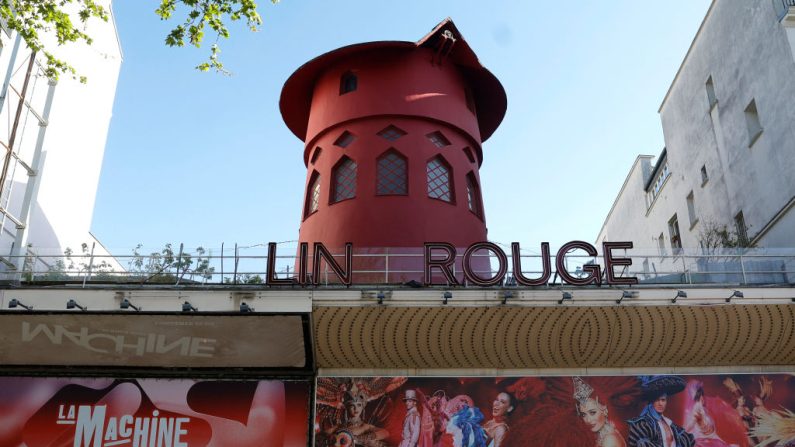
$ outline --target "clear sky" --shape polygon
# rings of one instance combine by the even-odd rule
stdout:
[[[306,169],[302,161],[302,143],[284,125],[277,105],[283,83],[300,65],[321,54],[348,44],[378,40],[416,41],[449,15],[482,62],[502,83],[509,97],[506,118],[485,145],[481,179],[490,240],[505,243],[520,241],[526,248],[536,249],[542,240],[556,247],[574,238],[593,242],[635,158],[640,154],[659,154],[664,143],[657,110],[708,8],[710,0],[571,2],[528,1],[353,1],[285,0],[275,6],[264,0],[259,5],[265,23],[255,35],[233,25],[231,40],[221,42],[223,61],[234,74],[230,77],[194,71],[210,50],[165,48],[163,40],[173,23],[160,21],[153,12],[159,1],[116,0],[114,11],[124,55],[91,231],[115,254],[126,255],[137,243],[155,251],[167,242],[218,249],[222,243],[248,245],[297,239]]]

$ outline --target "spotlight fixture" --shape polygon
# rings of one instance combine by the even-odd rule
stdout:
[[[502,303],[503,305],[507,304],[508,299],[512,299],[513,297],[513,292],[509,290],[503,292]]]
[[[244,302],[241,302],[240,306],[239,307],[239,311],[242,313],[250,313],[255,311],[255,309]],[[185,306],[183,303],[183,311],[186,311]],[[192,310],[196,310],[195,308]],[[186,304],[188,304],[187,301]]]
[[[622,297],[617,300],[616,301],[617,304],[621,304],[624,298],[632,298],[634,297],[634,293],[630,291],[626,290],[625,290],[623,291],[622,292]]]
[[[191,312],[189,311],[197,312],[198,310],[197,308],[192,305],[187,301],[185,301],[182,305],[182,312]]]
[[[66,308],[69,309],[79,308],[82,311],[86,311],[88,307],[80,305],[77,301],[73,299],[69,299],[66,304]]]
[[[560,300],[558,300],[558,304],[563,304],[565,300],[572,300],[573,296],[572,293],[564,291],[563,290],[562,295]]]
[[[732,295],[725,299],[726,304],[727,303],[730,303],[733,297],[741,298],[744,298],[744,294],[740,291],[738,290],[734,290],[732,294]]]
[[[125,309],[132,308],[136,311],[141,311],[142,308],[134,305],[134,304],[130,302],[127,298],[123,298],[120,303],[120,309]]]
[[[384,301],[385,297],[385,295],[383,291],[379,291],[377,294],[377,301],[379,305],[382,305]]]
[[[681,290],[678,290],[676,295],[671,301],[671,303],[676,303],[678,298],[687,298],[687,293]]]
[[[22,307],[27,310],[33,310],[33,306],[28,306],[19,301],[18,299],[14,298],[9,301],[8,307],[11,308]]]
[[[452,293],[449,291],[445,291],[443,295],[443,304],[448,304],[448,300],[453,298],[451,297],[453,296]]]

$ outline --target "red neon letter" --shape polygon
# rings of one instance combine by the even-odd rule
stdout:
[[[307,278],[308,274],[308,243],[302,241],[299,246],[299,260],[298,281],[301,285],[305,285],[312,282],[311,278]]]
[[[345,258],[346,270],[344,272],[331,254],[321,242],[315,242],[314,247],[314,254],[312,270],[313,278],[313,284],[318,286],[320,277],[320,264],[321,258],[325,260],[328,267],[330,267],[341,282],[347,286],[351,286],[352,272],[352,243],[349,242],[345,244]]]
[[[276,243],[270,242],[268,245],[267,271],[266,278],[266,284],[270,286],[275,285],[290,285],[294,284],[294,278],[282,279],[277,278],[276,273]]]
[[[603,253],[605,264],[606,281],[608,284],[619,285],[631,285],[638,284],[638,280],[637,277],[616,277],[614,270],[614,267],[619,266],[632,266],[632,258],[614,258],[611,252],[614,249],[633,249],[633,242],[603,242]]]
[[[583,271],[587,271],[589,274],[582,278],[576,278],[569,274],[565,267],[565,256],[571,251],[577,249],[582,249],[590,256],[597,256],[598,254],[595,248],[589,243],[582,241],[573,241],[566,244],[559,249],[556,258],[556,264],[557,272],[563,280],[572,285],[579,286],[587,285],[593,283],[598,286],[601,285],[601,270],[600,266],[593,264],[587,264],[583,266]]]
[[[455,262],[456,251],[455,247],[448,243],[425,243],[425,285],[432,285],[432,268],[436,267],[440,269],[450,285],[457,285],[459,284],[452,271],[451,267]],[[446,253],[446,257],[442,259],[434,259],[432,255],[434,249],[444,250]]]
[[[495,244],[490,242],[480,242],[471,245],[465,252],[463,258],[463,267],[465,278],[476,285],[486,287],[495,285],[500,283],[504,277],[507,271],[507,257],[503,250]],[[489,279],[485,279],[481,277],[472,269],[471,262],[473,254],[481,249],[490,251],[494,253],[498,259],[499,265],[496,275]],[[488,257],[489,264],[490,266],[490,261]]]
[[[525,286],[539,286],[547,284],[548,281],[551,275],[551,269],[550,250],[548,241],[541,244],[543,270],[540,278],[533,280],[529,279],[523,275],[521,267],[521,262],[520,245],[517,241],[512,244],[512,254],[513,274],[518,284]]]

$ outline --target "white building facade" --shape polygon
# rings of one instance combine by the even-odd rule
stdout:
[[[715,245],[715,230],[726,229],[730,237],[744,245],[763,248],[769,253],[795,248],[795,3],[791,0],[714,0],[660,108],[666,149],[657,157],[642,155],[637,158],[598,235],[597,242],[627,240],[650,256],[657,255],[656,263],[679,262],[687,269],[687,261],[673,258],[678,254],[703,253]],[[661,265],[651,266],[647,257],[642,268],[643,272],[656,271]]]
[[[43,72],[44,55],[34,56],[17,34],[5,28],[0,32],[0,74],[3,78],[0,93],[0,150],[4,157],[0,173],[0,270],[7,272],[21,271],[24,263],[49,263],[47,256],[62,254],[68,247],[80,254],[82,244],[102,255],[108,254],[89,231],[122,56],[110,0],[98,2],[108,10],[110,16],[107,23],[95,18],[88,22],[87,32],[94,40],[93,45],[75,44],[50,49],[54,54],[74,66],[88,81],[85,85],[68,75],[61,75],[57,82],[48,79]]]

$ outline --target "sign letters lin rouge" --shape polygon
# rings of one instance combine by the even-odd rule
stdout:
[[[478,242],[469,246],[459,261],[456,247],[447,242],[426,242],[424,246],[423,267],[425,285],[434,285],[434,273],[441,273],[447,284],[459,285],[460,281],[454,273],[454,266],[461,264],[465,281],[474,285],[486,287],[501,284],[507,274],[509,261],[504,249],[491,242]],[[297,278],[278,278],[276,274],[276,243],[270,242],[268,246],[267,276],[266,281],[268,285],[318,285],[321,277],[320,268],[322,260],[333,274],[345,285],[352,285],[353,261],[353,243],[345,243],[344,269],[322,242],[315,242],[310,262],[309,243],[303,242],[298,247]],[[562,280],[573,286],[602,285],[602,268],[604,268],[605,283],[609,285],[631,285],[639,283],[636,277],[620,277],[615,274],[614,268],[633,265],[631,258],[614,256],[613,250],[625,250],[633,248],[633,242],[603,242],[603,255],[604,267],[597,264],[587,264],[582,267],[583,276],[575,276],[568,272],[565,261],[567,255],[574,250],[582,250],[590,257],[598,257],[598,252],[594,246],[584,241],[572,241],[563,245],[558,251],[555,257],[555,270]],[[552,274],[552,263],[549,242],[541,243],[541,259],[543,268],[538,277],[530,279],[522,273],[522,263],[519,243],[515,242],[511,244],[511,266],[517,285],[526,286],[541,286],[547,284]],[[497,270],[488,277],[482,276],[473,268],[475,253],[490,252],[497,263]]]

